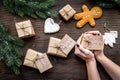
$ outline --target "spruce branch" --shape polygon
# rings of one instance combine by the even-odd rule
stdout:
[[[13,36],[8,33],[8,29],[6,25],[2,23],[0,23],[0,60],[4,62],[10,69],[11,67],[11,71],[12,69],[13,71],[16,75],[20,74],[19,67],[20,67],[22,63],[20,59],[23,54],[20,48],[21,47],[24,45],[24,42],[20,39],[17,37]]]
[[[102,7],[105,8],[111,8],[116,7],[120,7],[120,0],[96,0],[97,4]]]
[[[11,12],[17,14],[22,17],[26,15],[31,17],[34,18],[40,17],[40,18],[44,19],[48,17],[56,17],[58,13],[58,12],[50,8],[55,5],[55,1],[53,0],[5,0],[3,1],[4,7],[5,5],[7,9]]]

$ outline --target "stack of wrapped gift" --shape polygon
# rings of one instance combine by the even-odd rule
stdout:
[[[66,58],[67,57],[69,53],[76,44],[76,43],[71,37],[66,34],[62,39],[54,38],[55,37],[50,37],[48,48],[47,54],[48,54],[61,57]]]
[[[64,19],[65,20],[67,21],[73,17],[76,12],[68,3],[67,5],[62,8],[59,12],[60,14]]]
[[[35,34],[32,24],[30,20],[28,20],[24,21],[15,23],[16,28],[18,35],[18,37],[23,38],[25,38],[35,36]]]
[[[27,49],[29,50],[27,51],[23,65],[37,69],[41,72],[39,73],[42,73],[53,67],[49,59],[48,60],[48,55],[47,57],[46,53],[41,53],[31,49]]]

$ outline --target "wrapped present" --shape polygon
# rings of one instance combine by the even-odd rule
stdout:
[[[59,12],[62,17],[67,21],[71,18],[73,17],[73,16],[76,12],[68,3],[66,6],[62,8]]]
[[[63,52],[67,55],[69,54],[69,53],[72,49],[77,43],[69,36],[66,34],[62,39],[60,43],[60,47]]]
[[[35,36],[35,34],[32,24],[30,20],[28,20],[24,21],[15,23],[17,32],[18,33],[18,37],[23,38],[25,38]]]
[[[36,64],[40,72],[41,73],[42,73],[53,67],[49,59],[48,58],[47,54],[45,53],[44,53],[41,58],[39,58],[36,62]]]
[[[102,50],[104,48],[104,44],[103,37],[102,35],[94,35],[86,33],[85,33],[82,38],[81,42],[80,42],[83,47],[90,50]]]
[[[59,46],[60,44],[61,39],[56,38],[52,37],[51,38],[50,36],[49,43],[47,54],[53,55],[61,57],[67,57],[65,53],[61,50]]]
[[[41,72],[39,73],[42,73],[49,69],[53,67],[46,54],[47,53],[43,53],[45,54],[38,52],[31,49],[28,49],[27,53],[25,57],[25,59],[23,65],[37,69]]]
[[[47,54],[53,55],[65,58],[67,57],[69,53],[72,49],[76,43],[74,40],[67,35],[65,35],[62,40],[57,38],[51,37],[50,37],[48,49]]]

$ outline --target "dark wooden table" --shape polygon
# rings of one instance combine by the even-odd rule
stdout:
[[[96,25],[93,29],[89,24],[86,24],[83,28],[79,29],[75,28],[76,21],[72,19],[67,22],[63,21],[61,24],[61,28],[59,32],[54,34],[46,34],[43,32],[44,20],[40,19],[33,19],[29,17],[24,17],[22,18],[16,15],[9,13],[2,3],[0,3],[0,22],[2,22],[6,23],[9,27],[9,31],[12,35],[16,35],[17,37],[17,33],[15,27],[14,19],[15,17],[17,21],[21,21],[29,19],[31,20],[35,30],[36,34],[36,36],[31,38],[25,39],[24,38],[25,44],[26,45],[22,48],[24,55],[21,59],[23,62],[27,49],[31,48],[38,51],[42,52],[46,52],[47,50],[49,38],[49,37],[53,36],[51,37],[61,38],[66,34],[70,35],[74,40],[78,40],[77,39],[81,34],[81,33],[92,30],[98,30],[103,34],[105,31],[104,27],[103,29],[103,24],[107,22],[107,26],[112,30],[116,30],[119,32],[119,36],[120,34],[119,29],[120,31],[120,11],[119,13],[118,9],[103,9],[103,16],[98,20],[96,20]],[[30,68],[25,66],[21,66],[21,75],[17,76],[12,73],[9,68],[6,67],[3,62],[0,62],[0,80],[65,80],[69,79],[72,80],[87,80],[87,72],[85,62],[81,59],[75,56],[74,53],[74,48],[70,53],[67,59],[63,59],[58,57],[50,56],[49,57],[50,60],[54,67],[51,69],[42,74],[40,74],[38,70]],[[64,6],[67,4],[70,4],[77,12],[81,12],[81,6],[84,4],[88,5],[89,8],[95,6],[94,1],[95,0],[56,0],[56,6],[53,7],[58,11]],[[105,50],[105,55],[108,57],[117,64],[120,65],[120,40],[120,35],[119,37],[116,43],[113,48],[106,46],[105,47],[104,52]],[[98,62],[97,64],[98,68],[101,78],[101,80],[109,80],[111,79],[103,68]],[[55,20],[57,23],[62,19],[59,15]]]

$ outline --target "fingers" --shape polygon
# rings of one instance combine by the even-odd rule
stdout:
[[[77,56],[85,58],[86,57],[87,58],[94,57],[94,54],[90,51],[84,48],[80,45],[81,46],[75,46],[75,53]]]
[[[78,37],[77,44],[79,45],[75,46],[75,54],[80,57],[85,59],[86,58],[90,58],[94,57],[93,51],[92,53],[90,50],[86,49],[80,44],[82,39],[84,35],[83,33],[79,38]],[[98,31],[89,31],[85,33],[87,33],[87,34],[100,35],[102,34]]]
[[[83,48],[80,44],[79,48],[81,51],[82,52],[87,56],[90,55],[88,56],[94,57],[94,55],[90,50]]]
[[[76,55],[82,58],[86,57],[85,56],[77,46],[75,46],[75,53],[74,51],[75,55]]]
[[[89,32],[84,32],[86,33],[96,35],[100,35],[102,34],[98,31],[87,31]],[[84,34],[83,34],[78,38],[77,42],[79,46],[82,39]]]
[[[81,51],[82,50],[78,48],[80,47],[75,46],[75,53],[74,51],[75,55],[76,55],[86,61],[91,60],[93,57],[94,59],[94,56],[92,52],[84,53],[83,51],[85,50]]]

